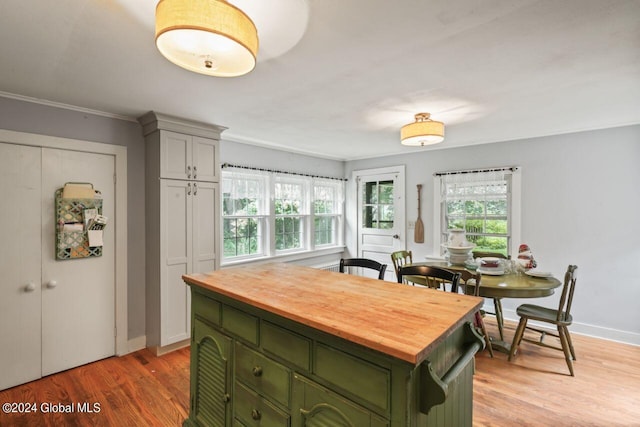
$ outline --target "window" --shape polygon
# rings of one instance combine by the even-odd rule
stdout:
[[[222,173],[223,190],[222,195],[223,236],[224,242],[223,260],[228,261],[270,256],[307,251],[341,245],[343,241],[344,184],[341,180],[322,179],[284,174],[249,171],[236,172],[225,169]]]
[[[337,245],[342,240],[338,233],[342,228],[343,190],[343,186],[342,182],[333,180],[324,180],[316,179],[313,183],[314,227],[314,241],[315,247]]]
[[[275,231],[275,247],[276,251],[292,250],[305,248],[305,226],[308,216],[308,205],[307,201],[308,197],[307,183],[303,180],[296,180],[286,177],[276,177],[274,189]]]
[[[394,183],[392,179],[387,181],[372,181],[366,182],[362,193],[363,201],[362,222],[365,228],[382,229],[392,229],[394,225],[394,196],[393,191]]]
[[[222,174],[222,183],[223,249],[223,258],[259,255],[264,254],[265,219],[267,215],[266,202],[266,186],[267,176],[259,173],[252,174],[228,172]]]
[[[446,243],[448,235],[448,230],[457,228],[466,230],[467,240],[475,244],[477,250],[503,253],[505,256],[510,254],[514,235],[519,236],[519,178],[517,182],[517,219],[514,215],[514,184],[512,167],[504,170],[490,171],[469,171],[438,174],[436,181],[439,195],[440,216],[439,223],[440,236],[439,243]]]

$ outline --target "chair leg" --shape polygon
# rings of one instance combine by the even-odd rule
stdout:
[[[566,336],[570,351],[571,354],[574,361],[578,359],[576,357],[575,355],[575,351],[572,342],[571,337],[569,333],[568,328],[565,326],[563,326],[564,331]]]
[[[494,299],[493,299],[496,317],[496,320],[498,325],[500,340],[504,342],[504,337],[503,324],[504,322],[501,301],[501,300],[496,298]]]
[[[482,318],[481,314],[478,310],[475,315],[475,322],[476,326],[480,328],[482,332],[485,339],[486,345],[487,350],[489,351],[490,357],[494,357],[493,351],[490,339],[490,337],[487,331]]]
[[[567,338],[563,327],[558,325],[558,333],[562,347],[565,357],[566,362],[570,372],[571,376],[575,376],[574,373],[571,355]]]
[[[511,361],[515,355],[523,337],[525,329],[527,322],[527,318],[522,316],[515,332],[512,344],[510,350],[508,360]]]

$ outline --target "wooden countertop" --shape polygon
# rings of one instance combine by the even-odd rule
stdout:
[[[281,263],[231,268],[203,274],[183,275],[184,282],[215,292],[327,333],[331,334],[416,365],[422,362],[437,344],[449,335],[464,321],[472,319],[472,313],[479,309],[483,300],[475,297],[339,273]]]

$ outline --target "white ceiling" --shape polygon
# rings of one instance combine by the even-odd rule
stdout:
[[[267,7],[250,13],[259,27],[261,43],[257,67],[249,74],[236,78],[216,78],[190,73],[166,61],[154,46],[154,12],[156,0],[1,0],[0,5],[0,95],[33,98],[136,119],[149,110],[228,127],[223,138],[345,160],[417,151],[399,144],[399,129],[419,112],[430,112],[434,119],[446,122],[446,140],[433,149],[445,148],[640,123],[640,0],[268,0]],[[261,23],[265,18],[276,19],[270,26]]]

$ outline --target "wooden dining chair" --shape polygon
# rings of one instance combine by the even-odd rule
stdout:
[[[519,306],[516,311],[520,319],[518,326],[515,333],[509,356],[509,362],[515,356],[522,340],[541,346],[563,351],[571,376],[575,376],[573,366],[572,360],[576,360],[575,351],[571,339],[568,328],[572,323],[571,309],[577,277],[576,271],[578,267],[570,264],[565,275],[563,288],[559,303],[558,309],[553,309],[531,304],[524,304]],[[552,324],[557,327],[557,334],[547,330],[534,328],[527,325],[528,320]],[[540,340],[535,340],[523,337],[526,329],[540,333]],[[543,341],[547,335],[551,335],[559,339],[561,347],[549,344]]]
[[[466,270],[459,271],[461,275],[460,282],[463,285],[465,294],[479,297],[479,293],[481,281],[481,273],[474,273]],[[483,320],[484,314],[483,310],[478,310],[475,314],[474,324],[476,328],[480,330],[485,339],[486,347],[488,350],[491,357],[493,357],[493,351],[489,335],[487,331]]]
[[[407,264],[411,264],[413,262],[412,257],[412,251],[401,250],[403,251],[398,251],[391,253],[391,259],[393,264],[396,277],[399,277],[399,268]],[[406,284],[407,282],[405,279],[404,283]]]
[[[349,259],[341,259],[340,261],[339,270],[341,273],[345,273],[345,267],[357,267],[366,268],[378,271],[378,280],[384,280],[384,276],[386,271],[387,264],[383,264],[371,259],[361,258],[351,258]]]
[[[425,280],[426,286],[433,288],[441,288],[446,291],[449,284],[449,292],[458,293],[458,288],[460,277],[460,273],[441,268],[422,265],[406,265],[399,268],[398,279],[398,283],[403,283],[403,276],[419,276]]]

